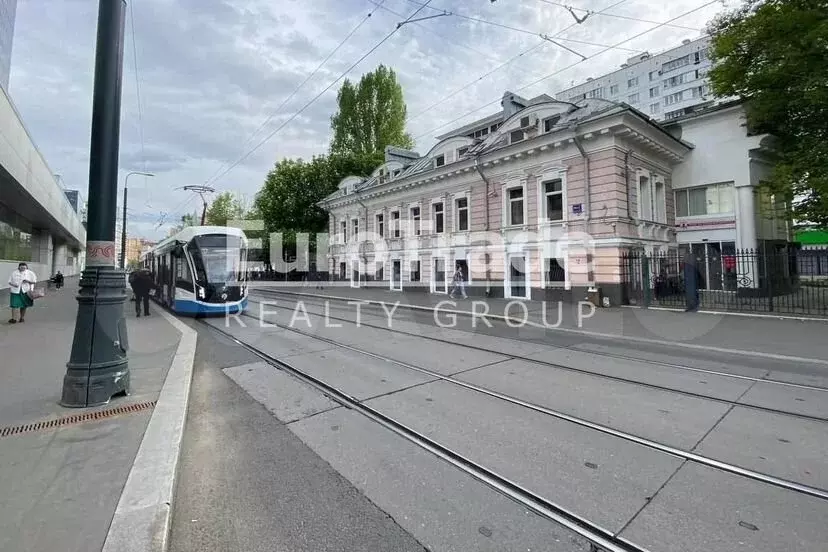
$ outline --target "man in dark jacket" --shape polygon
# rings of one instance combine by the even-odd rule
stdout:
[[[699,292],[700,280],[700,274],[698,266],[698,261],[692,252],[688,252],[685,257],[684,262],[684,278],[686,307],[685,312],[693,312],[697,311],[700,305],[700,296]]]
[[[135,273],[130,282],[135,298],[136,317],[141,317],[141,304],[143,303],[144,316],[149,316],[149,297],[150,291],[153,287],[153,281],[148,271],[144,270],[140,270]]]

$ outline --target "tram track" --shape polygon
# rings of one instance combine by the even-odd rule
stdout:
[[[512,359],[598,378],[681,395],[694,398],[712,401],[717,403],[812,421],[828,423],[828,419],[823,417],[747,403],[676,388],[668,386],[585,369],[513,353],[507,353]],[[603,352],[597,352],[566,346],[553,345],[556,348],[568,350],[583,354],[593,355],[636,362],[716,376],[728,377],[754,384],[760,383],[788,388],[794,388],[809,391],[828,392],[828,388],[797,384],[775,380],[735,374],[650,360]],[[491,354],[506,354],[496,349],[465,343],[428,334],[424,334],[363,322],[359,322],[363,326],[407,336],[414,337]],[[354,320],[333,315],[329,312],[323,313],[307,311],[309,315],[324,316],[328,319],[355,324]],[[287,310],[295,310],[289,307],[277,304],[267,304],[268,308]]]
[[[634,543],[507,478],[399,421],[385,414],[338,388],[294,366],[288,362],[277,358],[256,346],[241,340],[230,332],[202,320],[202,324],[250,352],[268,364],[295,377],[344,407],[356,412],[439,458],[538,515],[572,531],[588,541],[592,552],[651,552],[647,549]]]
[[[589,429],[680,459],[773,486],[828,501],[828,490],[799,483],[718,460],[662,443],[547,407],[471,383],[419,366],[320,336],[281,324],[268,322],[284,330],[317,340],[326,344],[399,366],[428,376],[484,395]],[[209,324],[213,329],[229,337],[243,346],[259,350],[255,346],[244,343],[230,333]],[[246,311],[242,316],[257,319]],[[291,370],[302,371],[292,367]]]

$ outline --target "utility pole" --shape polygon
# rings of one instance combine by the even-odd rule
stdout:
[[[127,174],[125,178],[123,202],[123,214],[121,238],[120,267],[121,269],[125,269],[126,265],[125,257],[126,251],[127,205],[128,183],[129,177],[133,175],[142,175],[146,177],[152,177],[156,176],[152,173],[136,171],[132,171]]]
[[[81,277],[74,338],[63,386],[60,404],[67,407],[83,407],[107,404],[112,396],[129,393],[130,377],[127,354],[128,346],[124,308],[127,296],[124,272],[116,267],[115,241],[118,185],[119,144],[125,12],[125,0],[99,0],[90,154],[86,264]]]
[[[209,186],[205,185],[188,185],[182,187],[182,189],[195,192],[200,196],[202,200],[203,206],[200,225],[205,226],[206,212],[208,205],[205,195],[207,193],[214,193],[215,189]]]

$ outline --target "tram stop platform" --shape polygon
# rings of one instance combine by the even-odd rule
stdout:
[[[132,389],[128,396],[114,398],[106,405],[93,408],[64,408],[58,404],[74,333],[78,280],[72,279],[60,290],[52,288],[28,311],[25,324],[8,324],[8,297],[3,297],[3,316],[0,320],[0,515],[0,550],[11,552],[58,550],[69,552],[151,550],[149,543],[165,540],[169,522],[169,506],[183,427],[195,348],[195,331],[151,304],[151,316],[135,318],[134,303],[125,304],[130,349],[128,353]]]

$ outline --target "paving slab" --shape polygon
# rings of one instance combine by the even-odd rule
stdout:
[[[542,496],[611,530],[620,530],[680,465],[680,460],[631,443],[444,382],[435,382],[369,401],[369,405],[504,476],[535,491]]]
[[[509,499],[406,440],[386,430],[356,412],[340,409],[297,422],[289,426],[292,431],[428,549],[435,552],[494,552],[513,551],[588,552],[589,545],[571,532],[537,516]]]
[[[682,468],[623,532],[622,536],[650,550],[662,552],[739,551],[762,552],[787,552],[792,551],[823,552],[828,541],[828,502],[812,497],[754,481],[697,464],[687,463]]]
[[[691,450],[728,410],[728,404],[691,397],[671,392],[652,389],[641,386],[550,367],[516,359],[463,373],[456,378],[558,411],[686,450]]]
[[[253,398],[285,424],[327,410],[341,406],[304,383],[264,362],[256,362],[223,369],[224,373],[234,381]]]
[[[320,341],[309,336],[304,336],[296,332],[273,326],[260,327],[257,321],[247,318],[241,318],[247,326],[242,327],[233,321],[222,318],[218,319],[208,319],[207,323],[221,330],[229,333],[238,339],[255,347],[277,352],[280,358],[295,355],[330,349],[331,345]]]
[[[820,369],[821,374],[799,374],[778,370],[771,371],[767,377],[768,380],[773,380],[825,388],[828,391],[828,369],[824,370]]]
[[[405,368],[395,364],[343,349],[333,349],[331,350],[290,357],[289,364],[331,385],[360,400],[396,391],[430,381],[435,381],[433,377]]]
[[[755,405],[778,410],[819,417],[828,420],[828,389],[825,391],[799,388],[768,383],[758,382],[740,399],[740,403]]]
[[[600,374],[604,374],[631,380],[694,393],[726,400],[734,401],[746,391],[753,382],[715,375],[622,359],[610,359],[604,356],[584,352],[562,349],[552,352],[534,353],[526,357]]]
[[[698,452],[707,456],[743,467],[822,489],[828,490],[828,470],[825,465],[828,454],[828,423],[802,419],[785,415],[758,411],[751,409],[735,407],[700,444]]]

